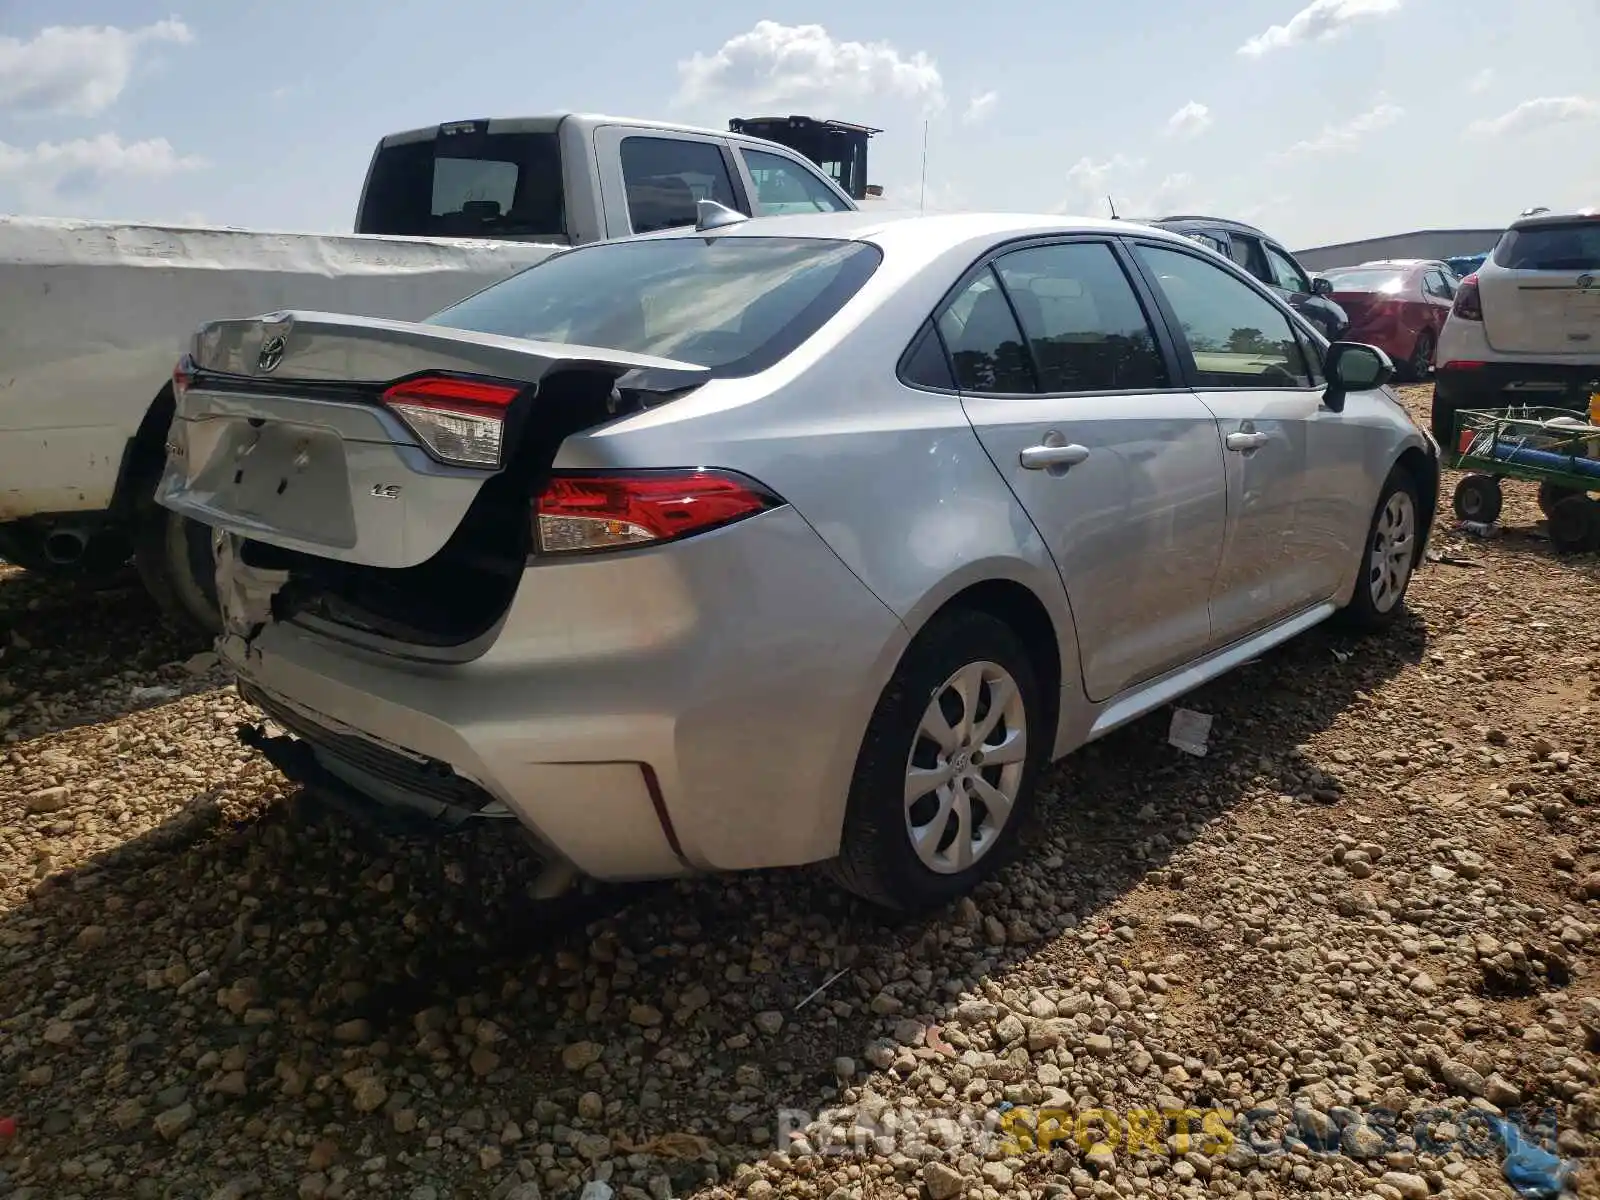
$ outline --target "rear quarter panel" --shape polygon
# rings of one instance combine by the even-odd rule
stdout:
[[[894,613],[913,636],[949,599],[971,585],[1000,578],[1026,586],[1048,611],[1056,634],[1059,673],[1070,699],[1082,700],[1076,641],[1062,581],[1040,536],[979,443],[956,396],[909,388],[895,379],[896,362],[916,331],[978,250],[962,245],[925,270],[902,268],[890,254],[869,285],[806,345],[761,377],[718,381],[673,404],[567,439],[555,464],[559,467],[710,465],[742,471],[771,487],[797,509],[847,567]],[[875,699],[896,664],[893,659],[870,665],[869,690]]]

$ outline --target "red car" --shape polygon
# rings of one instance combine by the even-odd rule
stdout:
[[[1351,324],[1342,339],[1376,345],[1390,355],[1401,377],[1416,381],[1426,379],[1439,336],[1461,282],[1445,262],[1434,260],[1384,260],[1322,272],[1333,286],[1332,299],[1345,309]]]

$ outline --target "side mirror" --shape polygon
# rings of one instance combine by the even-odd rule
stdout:
[[[1324,372],[1327,382],[1323,403],[1333,412],[1342,412],[1348,394],[1374,390],[1384,385],[1394,376],[1393,362],[1379,347],[1355,342],[1335,342],[1329,348],[1325,357]]]
[[[1334,289],[1331,281],[1324,277],[1319,276],[1312,278],[1311,289],[1313,295],[1325,297],[1333,295]]]

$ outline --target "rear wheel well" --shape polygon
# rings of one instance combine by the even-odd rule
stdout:
[[[953,611],[971,611],[987,614],[1003,622],[1021,639],[1032,659],[1045,705],[1047,738],[1053,743],[1059,715],[1062,680],[1060,646],[1050,614],[1037,596],[1026,586],[1013,580],[993,579],[969,586],[949,599],[929,618],[928,625]]]
[[[122,518],[135,518],[139,515],[140,501],[152,498],[140,494],[144,489],[153,492],[166,458],[165,449],[168,432],[175,413],[175,399],[170,383],[162,388],[151,403],[125,453],[112,499],[111,510]]]
[[[1435,518],[1438,499],[1439,471],[1436,462],[1421,450],[1411,446],[1399,456],[1396,466],[1406,472],[1417,483],[1417,500],[1421,510],[1419,535],[1430,529]],[[1424,540],[1420,535],[1417,540],[1419,552]]]

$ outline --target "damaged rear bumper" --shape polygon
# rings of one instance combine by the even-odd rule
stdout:
[[[906,630],[791,508],[779,510],[667,547],[528,568],[500,628],[480,655],[467,662],[422,661],[337,639],[293,621],[242,622],[218,644],[247,698],[315,749],[316,766],[365,796],[434,809],[443,819],[482,820],[508,812],[556,856],[596,879],[618,882],[807,863],[836,854],[850,776],[873,707],[906,642]]]

